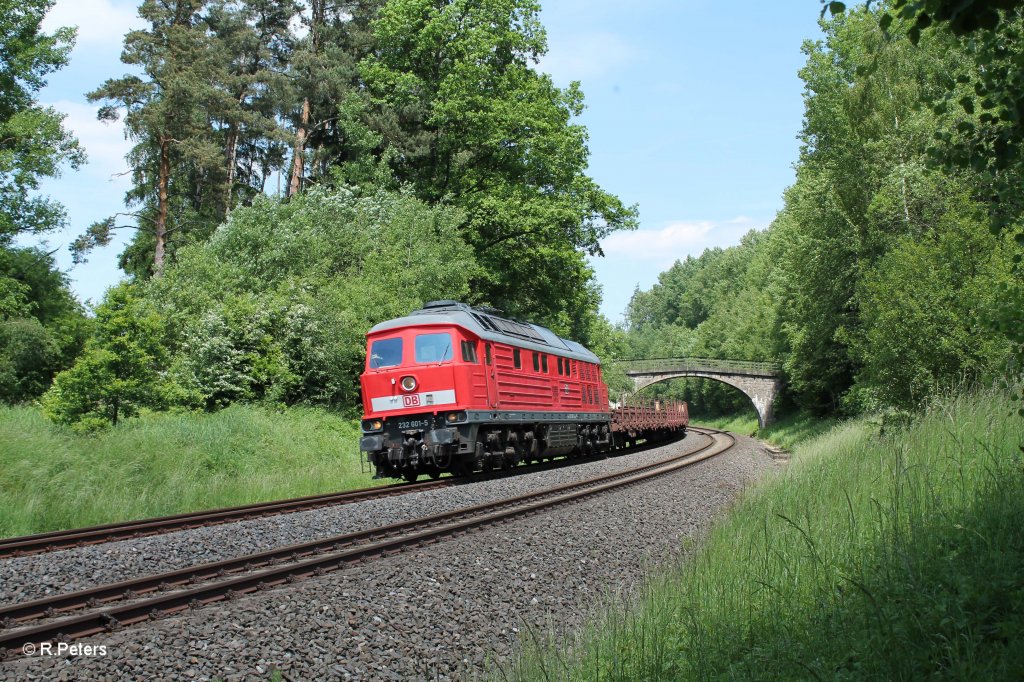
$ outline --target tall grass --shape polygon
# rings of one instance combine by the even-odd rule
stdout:
[[[817,437],[829,431],[840,422],[833,418],[820,419],[803,412],[794,412],[780,416],[776,421],[764,428],[759,428],[756,411],[751,410],[740,414],[710,418],[695,417],[692,421],[695,426],[702,425],[746,435],[753,436],[788,450],[800,443]]]
[[[824,435],[797,448],[788,470],[750,491],[689,559],[649,585],[637,608],[613,612],[572,648],[580,653],[568,656],[549,646],[529,646],[514,669],[500,672],[505,678],[577,680],[740,679],[1023,679],[1024,675],[1024,470],[1020,445],[1024,440],[1024,421],[1010,416],[1012,403],[1001,394],[951,398],[902,431],[883,436],[866,420],[840,424]]]
[[[0,537],[318,493],[371,485],[370,476],[360,472],[357,422],[311,408],[279,412],[252,406],[237,405],[213,414],[148,414],[93,437],[80,435],[46,421],[36,408],[0,407]]]

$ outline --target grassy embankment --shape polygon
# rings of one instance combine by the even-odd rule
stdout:
[[[0,537],[44,531],[370,486],[371,476],[360,471],[357,422],[318,410],[293,408],[281,413],[257,407],[237,405],[213,414],[148,414],[95,436],[81,436],[47,422],[35,408],[0,408]]]
[[[881,436],[869,419],[849,422],[797,447],[785,472],[749,490],[728,516],[680,565],[651,583],[635,609],[611,609],[607,618],[572,647],[530,644],[514,670],[501,672],[502,678],[558,680],[751,679],[1024,679],[1024,558],[1024,420],[1010,415],[1015,405],[1002,396],[953,398],[901,431]]]
[[[698,416],[692,417],[692,423],[696,426],[705,426],[756,437],[787,450],[791,450],[798,444],[815,438],[833,429],[840,422],[832,418],[824,419],[816,418],[804,413],[792,413],[780,416],[776,421],[763,429],[759,429],[756,413],[751,409],[749,412],[734,416],[710,418]]]

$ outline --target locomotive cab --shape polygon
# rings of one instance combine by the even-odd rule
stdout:
[[[452,325],[421,324],[413,327],[386,330],[368,335],[366,366],[361,379],[364,413],[361,449],[376,468],[375,477],[394,476],[413,480],[420,471],[436,477],[444,470],[450,469],[462,438],[458,425],[466,422],[467,415],[461,404],[472,394],[471,368],[480,365],[478,355],[479,341],[465,330]]]

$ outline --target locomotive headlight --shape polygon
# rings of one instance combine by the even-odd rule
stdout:
[[[417,383],[414,377],[410,376],[406,376],[401,378],[401,387],[405,392],[410,392],[416,389]]]
[[[466,411],[459,411],[457,412],[450,412],[446,414],[446,421],[449,423],[455,423],[465,421],[467,417]]]
[[[379,418],[374,420],[363,420],[362,424],[362,428],[364,432],[372,432],[379,431],[383,429],[383,422]]]

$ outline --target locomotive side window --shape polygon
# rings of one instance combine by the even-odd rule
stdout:
[[[540,372],[540,354],[536,352],[532,352],[533,360],[533,368],[535,372]]]
[[[372,343],[370,353],[370,368],[374,369],[401,365],[402,361],[402,338],[377,339]]]
[[[564,374],[563,362],[563,358],[560,356],[558,356],[557,361],[557,368],[559,376]]]
[[[519,348],[513,348],[513,361],[515,369],[521,369],[522,364],[521,361],[521,352]]]
[[[487,343],[485,346],[485,360],[487,365],[491,365],[492,361],[491,344]]]
[[[452,341],[450,333],[445,332],[441,333],[420,334],[415,337],[415,362],[420,363],[430,363],[447,361],[452,359]]]
[[[548,371],[548,357],[546,354],[542,354],[541,360],[542,362],[542,371],[545,373],[549,372]]]
[[[476,341],[463,340],[461,343],[462,361],[469,363],[476,363],[478,362]]]

